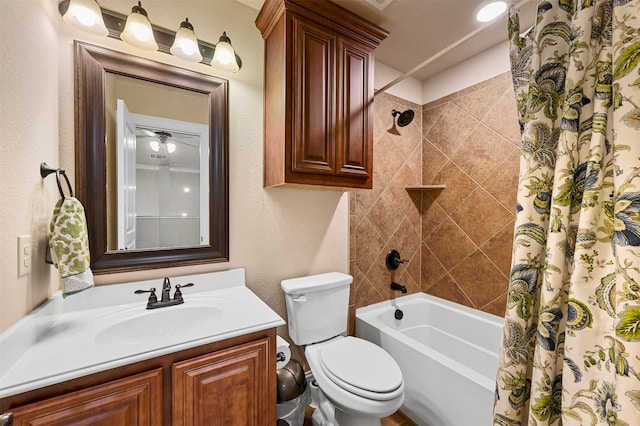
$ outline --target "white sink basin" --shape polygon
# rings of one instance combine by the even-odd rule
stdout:
[[[5,331],[0,334],[0,398],[59,383],[79,377],[253,332],[283,325],[284,321],[246,286],[244,269],[231,270],[174,278],[176,283],[193,282],[195,286],[184,291],[184,304],[146,310],[147,297],[134,294],[136,290],[160,286],[157,280],[152,280],[95,287],[64,299],[60,292]]]
[[[170,342],[177,338],[183,340],[193,336],[199,336],[208,328],[212,328],[216,321],[220,321],[225,313],[233,304],[232,300],[224,299],[204,299],[211,304],[198,300],[179,305],[142,311],[138,308],[133,313],[125,313],[121,312],[116,315],[110,315],[97,320],[106,327],[95,334],[95,342],[105,345],[121,344],[132,345],[143,344],[149,341]]]

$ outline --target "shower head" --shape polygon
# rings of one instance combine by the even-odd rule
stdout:
[[[397,121],[397,125],[401,127],[404,127],[411,123],[414,117],[414,111],[410,109],[407,110],[403,112],[398,111],[394,109],[393,111],[392,109],[392,114],[394,117],[398,116]]]

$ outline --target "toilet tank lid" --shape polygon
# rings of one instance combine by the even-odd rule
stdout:
[[[337,287],[350,285],[354,278],[350,275],[338,272],[331,272],[326,273],[283,280],[281,283],[282,290],[287,294],[300,294],[324,290]]]

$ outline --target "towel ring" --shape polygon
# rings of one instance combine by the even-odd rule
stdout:
[[[65,199],[65,195],[61,183],[60,178],[60,174],[64,177],[68,189],[70,194],[70,197],[74,197],[73,190],[69,180],[64,169],[60,168],[53,168],[49,166],[43,162],[40,166],[40,173],[43,178],[47,176],[52,173],[56,173],[56,181],[61,197]]]
[[[59,168],[56,172],[56,180],[59,191],[62,198],[66,198],[60,181],[60,175],[62,175],[66,181],[67,187],[69,191],[70,197],[74,197],[73,190],[70,183],[65,171]]]

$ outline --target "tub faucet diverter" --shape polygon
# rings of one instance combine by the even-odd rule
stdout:
[[[385,262],[387,269],[391,271],[394,270],[398,269],[399,265],[407,262],[407,260],[401,259],[401,257],[398,251],[394,249],[388,252],[386,257]]]

